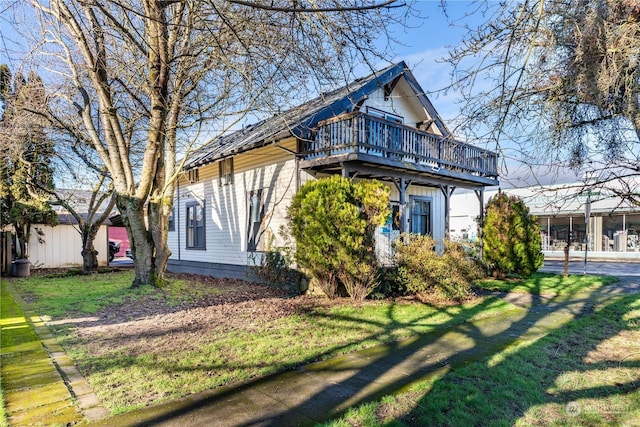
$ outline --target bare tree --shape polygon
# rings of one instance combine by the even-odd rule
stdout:
[[[354,67],[384,57],[376,46],[389,23],[402,21],[409,10],[404,2],[344,0],[301,1],[297,0],[264,1],[180,0],[92,0],[31,0],[42,34],[39,50],[48,67],[61,84],[52,103],[52,112],[58,127],[95,152],[113,180],[116,203],[123,216],[136,259],[134,286],[142,284],[161,284],[170,252],[166,244],[168,219],[172,206],[176,180],[181,168],[179,158],[187,156],[192,146],[218,136],[251,111],[273,111],[327,85],[350,78]]]
[[[588,184],[608,189],[610,193],[640,204],[640,190],[629,185],[629,178],[640,176],[640,69],[637,62],[640,49],[640,4],[635,0],[520,0],[512,2],[492,2],[476,3],[470,12],[487,18],[476,28],[471,28],[459,46],[451,51],[448,59],[454,68],[454,88],[464,94],[463,117],[461,121],[474,137],[496,144],[500,149],[516,143],[516,158],[534,167],[566,167],[596,179]]]
[[[115,205],[115,199],[113,195],[113,188],[105,170],[101,173],[93,176],[97,180],[89,184],[90,190],[81,192],[82,197],[78,197],[72,189],[58,189],[49,193],[51,200],[51,205],[63,207],[75,220],[77,224],[77,230],[80,235],[82,243],[81,253],[83,261],[83,274],[89,274],[98,273],[98,252],[95,247],[94,241],[101,227],[109,217]],[[84,184],[85,180],[78,180],[79,183]],[[84,200],[86,194],[89,200]]]

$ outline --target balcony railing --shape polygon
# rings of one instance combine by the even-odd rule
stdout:
[[[484,177],[497,177],[497,154],[475,146],[429,133],[407,126],[359,112],[346,114],[321,122],[314,131],[310,141],[305,142],[304,159],[309,160],[326,158],[343,154],[358,153],[395,160],[430,166],[433,171],[443,168]]]

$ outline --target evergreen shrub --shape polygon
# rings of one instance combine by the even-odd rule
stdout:
[[[345,288],[350,297],[356,299],[363,299],[372,292],[377,283],[378,262],[375,251],[375,230],[377,226],[384,224],[389,214],[389,188],[374,180],[353,181],[339,176],[306,182],[294,197],[288,211],[289,232],[296,242],[295,259],[298,265],[303,268],[318,281],[318,285],[329,298],[339,297],[341,285]]]
[[[541,250],[541,242],[540,227],[535,216],[530,215],[529,209],[519,197],[500,192],[490,199],[486,207],[483,228],[483,248],[484,260],[492,271],[494,276],[503,277],[514,275],[525,277],[529,277],[543,265],[544,257]]]

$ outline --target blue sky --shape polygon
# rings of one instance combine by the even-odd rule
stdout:
[[[390,28],[393,35],[400,43],[393,46],[396,61],[405,60],[412,70],[418,81],[429,96],[435,107],[451,128],[455,128],[452,123],[458,114],[460,106],[456,103],[458,96],[454,93],[444,94],[438,91],[450,84],[450,66],[441,60],[447,56],[449,49],[457,45],[465,33],[462,24],[467,24],[473,27],[478,24],[481,17],[477,15],[465,16],[465,12],[469,12],[473,7],[473,2],[463,1],[448,1],[446,6],[449,19],[444,16],[441,0],[423,0],[414,2],[414,7],[419,14],[421,18],[410,18],[408,27],[395,26]],[[7,51],[16,51],[19,46],[15,43],[18,39],[4,17],[0,14],[0,63],[8,62]],[[517,165],[511,161],[510,172],[517,175]],[[0,12],[6,4],[6,0],[0,0]],[[458,25],[449,24],[450,20],[457,20]],[[15,61],[9,65],[13,67],[17,65]]]
[[[412,70],[418,81],[426,92],[430,94],[430,98],[445,121],[449,122],[457,115],[459,108],[454,102],[456,98],[452,95],[445,96],[436,92],[450,84],[450,67],[442,61],[450,48],[458,44],[465,31],[459,26],[450,25],[444,15],[440,0],[432,1],[417,1],[414,5],[421,15],[420,19],[415,18],[410,20],[408,28],[392,28],[394,35],[401,43],[395,47],[397,60],[404,60]],[[450,18],[456,18],[462,16],[467,9],[469,2],[461,1],[448,1],[447,6],[447,12]],[[465,22],[472,22],[470,18],[466,18]]]
[[[440,91],[451,83],[451,67],[441,60],[447,56],[450,49],[458,45],[467,31],[463,28],[464,24],[474,29],[486,19],[480,12],[472,14],[480,2],[450,0],[446,2],[447,19],[443,13],[441,0],[432,1],[416,1],[414,5],[421,15],[421,19],[412,19],[408,28],[392,28],[397,38],[403,43],[395,47],[397,60],[405,60],[421,85],[444,120],[455,133],[455,120],[460,112],[459,95],[452,91],[446,94]],[[533,176],[529,167],[517,160],[520,155],[518,147],[503,140],[501,144],[501,158],[506,161],[506,169],[502,169],[501,186],[506,188],[539,184],[551,184],[576,181],[577,177],[572,170],[549,170],[545,167],[536,169],[537,176]],[[495,4],[497,0],[488,1]],[[496,149],[489,145],[488,149]]]

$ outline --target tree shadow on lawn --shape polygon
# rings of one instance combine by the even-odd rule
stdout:
[[[206,376],[220,375],[227,376],[230,371],[250,370],[260,375],[300,368],[310,363],[386,342],[394,342],[401,338],[419,335],[426,330],[434,331],[444,323],[434,318],[444,315],[448,317],[447,327],[464,322],[497,306],[507,305],[497,298],[487,298],[475,306],[457,313],[455,307],[436,308],[428,306],[428,313],[424,315],[414,316],[408,321],[398,319],[400,309],[397,304],[390,304],[387,310],[387,321],[360,318],[356,307],[354,315],[328,313],[324,306],[320,309],[304,306],[299,313],[301,329],[314,328],[325,330],[327,334],[335,333],[336,321],[344,328],[350,330],[358,339],[331,344],[307,357],[301,359],[294,356],[276,363],[234,361],[231,354],[202,362],[195,366],[181,363],[177,353],[174,364],[167,360],[160,363],[148,353],[142,352],[136,342],[142,342],[149,346],[149,340],[179,337],[183,329],[166,327],[150,330],[139,328],[128,328],[113,336],[102,334],[83,334],[81,338],[73,340],[74,344],[92,345],[101,348],[115,347],[116,353],[111,352],[100,355],[88,355],[79,362],[90,369],[91,373],[109,372],[114,369],[126,369],[136,367],[170,377],[179,372],[197,372]],[[244,347],[264,345],[264,337],[257,336],[254,344],[252,335],[246,332]],[[188,332],[192,337],[198,334],[205,336],[209,331],[202,324],[189,326]],[[192,347],[195,339],[185,343],[180,350],[196,351],[198,347]],[[124,349],[113,344],[121,341],[133,343]],[[287,333],[279,332],[273,337],[274,341]],[[405,331],[399,338],[396,333],[399,330]],[[162,343],[157,347],[161,351]],[[277,322],[273,327],[277,329]]]
[[[444,325],[445,329],[464,322],[497,306],[507,305],[497,298],[486,298],[474,306],[460,310],[455,307],[445,307],[437,309],[429,307],[425,315],[414,315],[409,321],[397,318],[403,317],[398,305],[392,304],[387,309],[387,320],[381,321],[361,318],[357,310],[352,314],[328,314],[323,311],[310,311],[305,313],[307,322],[301,327],[324,327],[324,323],[341,322],[348,328],[357,330],[358,340],[333,345],[306,358],[282,362],[268,366],[261,363],[249,363],[229,365],[223,360],[214,360],[194,366],[181,365],[178,361],[173,365],[158,366],[153,359],[136,360],[125,355],[121,357],[101,356],[95,365],[99,366],[99,370],[106,371],[115,367],[120,368],[139,364],[143,369],[164,371],[161,375],[170,375],[182,371],[196,371],[201,378],[209,372],[220,373],[215,370],[262,369],[262,374],[276,371],[281,373],[269,374],[265,377],[237,385],[195,395],[188,396],[189,403],[186,407],[178,405],[180,409],[173,409],[155,419],[147,422],[153,423],[186,415],[203,407],[214,405],[218,402],[224,402],[232,396],[237,396],[249,389],[267,386],[271,383],[279,383],[290,374],[301,376],[312,373],[335,375],[344,370],[353,370],[343,364],[333,364],[333,360],[326,361],[330,366],[317,365],[305,366],[312,362],[324,359],[353,350],[355,346],[374,341],[384,342],[397,340],[393,332],[400,328],[411,330],[413,334],[419,335],[419,331],[429,330],[433,331],[442,327],[442,321],[433,318],[444,315],[449,318]],[[418,350],[419,344],[405,340],[400,343],[395,342],[384,346],[378,346],[362,357],[369,358],[371,354],[380,355],[387,352],[393,353],[399,348],[406,348],[400,356]],[[118,424],[127,425],[137,425],[118,420]],[[283,374],[282,370],[297,369]],[[436,331],[432,332],[441,335],[446,332]],[[304,396],[291,396],[292,400]],[[376,331],[371,333],[372,325]],[[165,405],[176,406],[171,403]]]
[[[533,342],[515,342],[512,351],[505,345],[505,354],[484,359],[435,380],[421,384],[423,391],[416,391],[417,396],[425,395],[416,402],[414,408],[394,425],[423,426],[431,425],[454,426],[485,425],[510,426],[519,421],[526,425],[555,421],[563,424],[598,425],[609,422],[619,423],[626,420],[615,419],[616,414],[605,408],[601,413],[589,401],[582,407],[576,400],[605,398],[634,393],[638,396],[629,400],[637,402],[635,408],[617,408],[620,414],[640,410],[639,378],[628,377],[625,381],[614,381],[610,377],[612,384],[602,384],[602,379],[592,379],[608,369],[635,369],[640,365],[637,361],[613,360],[589,361],[590,354],[598,349],[601,344],[625,330],[638,331],[638,319],[623,320],[624,314],[640,309],[640,295],[636,294],[609,301],[592,313],[588,310],[597,301],[586,300],[576,319]]]
[[[538,293],[531,296],[531,308],[522,315],[509,314],[451,327],[446,324],[433,333],[423,334],[415,338],[387,345],[379,357],[364,357],[370,361],[354,369],[345,378],[327,385],[313,395],[307,396],[283,414],[277,414],[269,419],[255,419],[245,425],[280,425],[296,412],[310,414],[310,418],[316,422],[320,418],[327,419],[343,413],[347,408],[399,391],[420,380],[435,376],[447,378],[447,372],[486,358],[516,344],[534,341],[542,336],[571,333],[572,320],[591,314],[596,303],[608,292],[599,290],[597,297],[587,294],[568,299],[564,297],[542,298]],[[446,414],[452,407],[461,406],[460,414],[467,414],[466,420],[458,425],[482,425],[493,418],[488,416],[473,418],[475,407],[467,407],[457,400],[443,403],[442,410],[446,413],[441,425],[451,425],[452,421]],[[411,425],[428,425],[435,424],[431,411],[421,412],[422,402],[418,406],[419,422]],[[518,372],[507,369],[501,373],[504,380],[518,382]],[[614,325],[608,336],[612,336],[624,329],[624,325]],[[522,414],[521,410],[511,417],[506,416],[508,426]],[[501,384],[492,384],[486,391],[500,392]],[[483,393],[476,393],[477,404],[481,407],[484,400]],[[543,351],[545,347],[534,346],[530,352]],[[313,414],[320,405],[324,415]],[[500,401],[508,401],[508,395],[499,397]],[[464,402],[468,398],[460,394],[458,398]],[[635,301],[635,297],[629,297],[628,305]],[[580,340],[580,331],[574,337]],[[498,419],[505,419],[503,414]],[[481,375],[479,381],[484,381]],[[433,397],[429,394],[427,400]]]
[[[253,408],[254,412],[247,412],[241,425],[292,425],[309,425],[338,416],[350,407],[402,390],[419,381],[437,376],[449,377],[447,372],[486,358],[510,346],[568,329],[572,319],[591,314],[593,307],[607,292],[598,291],[598,297],[586,294],[569,299],[556,297],[543,299],[540,295],[531,295],[531,309],[515,311],[475,321],[466,321],[488,309],[496,300],[490,298],[475,306],[462,309],[434,331],[418,334],[412,338],[376,347],[307,366],[294,372],[273,375],[215,392],[191,396],[186,403],[166,406],[142,424],[184,419],[203,411],[220,411],[225,405],[225,401],[253,389],[259,388],[269,395],[270,386],[276,384],[277,396],[273,396],[274,401],[286,402],[285,408],[257,411],[252,407],[244,407],[238,402],[237,413]],[[388,320],[374,336],[393,336],[393,331],[400,327],[417,328],[437,313],[433,313],[407,323],[396,318],[395,308],[390,306]],[[410,424],[412,419],[422,418],[424,414],[418,410],[423,406],[420,402],[418,408],[404,419]],[[302,390],[288,387],[304,376],[309,384]],[[352,316],[342,316],[344,320],[352,321],[354,325],[368,321]],[[324,353],[333,354],[342,348],[336,345]],[[517,378],[513,372],[503,372],[506,378]],[[524,409],[505,419],[515,420]],[[434,423],[421,419],[421,425]],[[373,336],[362,337],[362,343]],[[479,417],[474,423],[484,423]],[[445,382],[436,380],[436,386]],[[533,349],[542,350],[535,344]],[[444,307],[440,312],[450,310]]]

